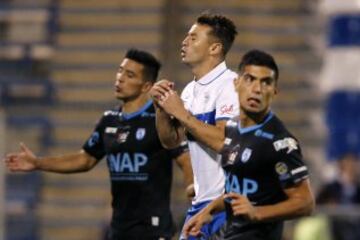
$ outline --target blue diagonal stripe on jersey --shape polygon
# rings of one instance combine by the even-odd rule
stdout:
[[[212,110],[214,111],[204,113],[196,114],[194,114],[194,118],[195,117],[199,120],[207,124],[214,125],[215,125],[215,116],[216,110]],[[190,141],[195,141],[194,137],[189,133],[187,133],[187,139]]]

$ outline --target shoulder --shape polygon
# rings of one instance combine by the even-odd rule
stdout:
[[[274,114],[272,118],[269,122],[269,124],[267,124],[266,129],[270,130],[274,135],[275,139],[277,139],[287,137],[293,137],[293,136],[281,120],[275,115]]]
[[[234,81],[238,76],[239,75],[235,72],[229,69],[227,69],[223,75],[218,79],[220,81],[215,81],[215,83],[223,88],[226,87],[234,87]]]
[[[217,81],[215,81],[212,87],[217,93],[219,96],[237,100],[237,94],[235,90],[234,80],[237,78],[237,74],[229,69],[226,71],[230,73],[223,75],[222,78]]]
[[[190,82],[186,85],[182,91],[181,96],[181,98],[185,98],[192,94],[193,91],[192,90],[194,87],[195,81],[192,81]]]
[[[285,126],[281,120],[276,116],[274,115],[272,118],[264,128],[262,134],[271,134],[273,141],[273,146],[276,152],[287,149],[288,152],[291,152],[293,150],[298,150],[299,148],[299,143],[297,139],[290,132]]]
[[[226,121],[226,127],[235,128],[233,127],[238,127],[239,120],[240,120],[239,116],[238,116],[231,118]]]
[[[108,117],[117,116],[121,114],[121,111],[113,109],[109,110],[107,110],[103,112],[103,117]]]
[[[116,117],[121,116],[122,112],[121,113],[121,108],[114,108],[106,110],[105,110],[102,115],[101,120],[102,121],[104,121],[115,118]]]
[[[227,69],[227,70],[224,75],[224,78],[233,80],[233,79],[238,77],[238,74],[230,69]]]
[[[228,136],[235,132],[236,133],[238,132],[239,124],[239,119],[240,121],[239,117],[234,117],[226,121],[225,130],[225,135]]]

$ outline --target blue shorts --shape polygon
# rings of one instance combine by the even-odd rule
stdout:
[[[182,235],[180,236],[180,240],[186,240],[184,239],[191,240],[198,240],[207,239],[213,234],[219,230],[224,223],[225,225],[226,219],[226,215],[224,211],[213,215],[212,221],[201,228],[201,232],[204,234],[200,237],[190,237],[186,238]],[[210,203],[212,201],[205,201],[207,202],[202,202],[192,206],[187,212],[187,217],[186,215],[185,223],[193,216],[196,214]]]

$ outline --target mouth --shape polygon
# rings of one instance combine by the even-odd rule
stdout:
[[[116,93],[120,93],[121,92],[121,88],[119,87],[115,87],[115,91]]]
[[[185,57],[186,53],[187,52],[183,49],[181,49],[181,57]]]
[[[261,100],[257,98],[251,97],[247,99],[248,103],[251,105],[257,105],[261,104]]]

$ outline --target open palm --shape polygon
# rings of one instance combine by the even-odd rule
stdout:
[[[5,163],[7,167],[10,171],[31,171],[35,169],[36,167],[35,163],[36,161],[36,157],[34,153],[24,144],[20,142],[20,150],[19,152],[7,154],[5,158]]]

